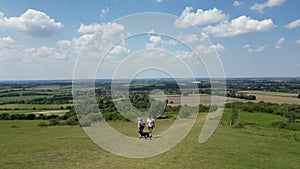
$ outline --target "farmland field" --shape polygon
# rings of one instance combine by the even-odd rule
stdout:
[[[277,103],[281,104],[282,103],[296,104],[300,104],[300,100],[297,98],[297,94],[286,93],[276,92],[257,91],[242,91],[240,92],[244,92],[248,94],[254,94],[256,96],[256,100],[257,102],[261,101]]]
[[[261,101],[275,103],[283,104],[281,103],[294,104],[300,104],[300,100],[298,99],[296,94],[287,93],[273,92],[252,91],[240,91],[249,94],[255,94],[256,98],[257,99],[251,102],[259,102]],[[181,96],[183,97],[177,96],[168,96],[169,95],[166,96],[169,102],[169,105],[174,106],[176,106],[182,104],[182,105],[186,104],[190,106],[194,106],[198,104],[195,101],[197,96],[198,97],[200,98],[200,104],[205,105],[210,105],[211,103],[211,96],[209,95],[198,95]],[[241,101],[242,102],[248,102],[249,100],[242,99],[236,98],[226,97],[226,103]],[[215,96],[216,100],[224,100],[224,97],[220,96]],[[158,97],[160,96],[156,97],[155,98],[155,99],[160,100],[164,100],[164,97]],[[187,102],[181,102],[182,97]]]
[[[189,96],[181,96],[183,97],[177,96],[166,96],[169,102],[168,106],[169,105],[172,106],[185,105],[185,104],[191,106],[195,106],[199,104],[194,100],[197,100],[197,98],[200,98],[200,104],[205,105],[207,105],[206,106],[211,104],[211,95],[191,95]],[[241,99],[235,98],[228,98],[227,96],[226,101],[227,103],[239,101],[246,101]],[[215,96],[216,100],[224,100],[224,97],[220,96]],[[164,100],[164,97],[155,97],[155,99],[160,100]],[[186,102],[182,102],[181,99],[184,99],[185,101]]]
[[[7,104],[5,105],[0,105],[0,109],[20,109],[31,110],[35,108],[38,109],[60,109],[62,107],[64,108],[70,105],[68,104]]]
[[[149,101],[147,92],[156,87],[166,91],[167,104],[174,107],[167,107],[164,113],[156,122],[153,139],[163,139],[162,132],[166,130],[172,125],[178,114],[179,105],[195,106],[199,104],[195,101],[200,97],[201,110],[195,123],[189,134],[176,146],[170,150],[154,157],[143,159],[135,159],[117,156],[101,148],[92,141],[78,124],[76,113],[73,108],[70,84],[44,83],[27,83],[21,88],[18,84],[3,85],[0,91],[0,112],[2,119],[0,123],[0,168],[198,168],[299,168],[300,154],[299,155],[300,142],[298,107],[290,103],[300,104],[294,90],[289,93],[243,90],[238,91],[256,95],[257,99],[250,102],[258,102],[263,101],[267,103],[248,103],[249,100],[227,97],[225,103],[233,103],[227,105],[217,129],[210,139],[201,145],[198,141],[211,100],[211,96],[207,87],[207,83],[202,83],[201,94],[192,94],[194,89],[185,93],[179,92],[175,85],[170,82],[162,83],[156,83],[157,86],[148,83],[134,84],[131,89],[131,102],[143,110],[147,110]],[[128,122],[119,116],[118,112],[114,108],[114,101],[118,101],[123,98],[111,99],[110,85],[106,83],[100,83],[96,94],[104,119],[109,118],[109,124],[121,134],[138,139],[136,122]],[[233,125],[232,120],[234,107],[237,107],[238,114]],[[150,96],[158,100],[165,101],[163,96],[159,94]],[[87,117],[93,120],[99,118],[98,113]],[[266,102],[281,103],[288,103],[284,105],[273,105]],[[224,100],[223,96],[216,96],[217,101]],[[86,88],[83,92],[88,92],[92,88]],[[101,127],[102,123],[92,125]],[[189,113],[186,117],[179,118],[189,118]],[[186,95],[180,98],[181,94]]]

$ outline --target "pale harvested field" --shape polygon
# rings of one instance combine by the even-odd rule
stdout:
[[[185,104],[189,106],[194,106],[199,105],[198,99],[200,98],[200,104],[208,106],[209,105],[211,105],[211,95],[205,95],[203,96],[183,96],[182,98],[183,102],[181,104],[181,97],[179,96],[167,96],[169,103],[168,105],[172,106],[185,105]],[[241,101],[245,101],[245,100],[234,98],[226,98],[226,101],[227,103],[232,102]],[[215,96],[217,102],[220,102],[224,100],[224,97],[220,96]],[[163,101],[165,99],[163,98],[158,97],[155,99]]]
[[[39,115],[37,114],[51,115],[61,115],[69,111],[70,110],[50,110],[52,111],[48,110],[50,111],[46,111],[34,112],[30,112],[25,114],[34,114]]]
[[[300,104],[300,99],[297,98],[297,94],[285,93],[274,92],[256,91],[242,91],[240,92],[244,92],[248,94],[252,94],[256,95],[256,102],[262,101],[269,102],[277,103],[281,104],[283,103],[296,104]]]
[[[248,94],[252,94],[256,95],[256,100],[252,102],[260,102],[260,101],[276,103],[283,104],[281,103],[296,104],[300,104],[300,99],[296,98],[297,96],[296,94],[286,93],[273,92],[255,91],[241,91]],[[172,106],[183,105],[194,106],[199,105],[199,104],[198,100],[200,96],[200,104],[205,105],[207,105],[206,106],[211,104],[211,96],[209,95],[193,96],[189,95],[191,96],[183,96],[182,99],[181,98],[180,96],[167,96],[169,103],[168,105]],[[247,102],[250,100],[247,100],[235,98],[226,97],[226,103],[241,101],[242,102]],[[221,101],[225,98],[221,96],[217,96],[215,97],[217,101]],[[163,101],[165,99],[161,97],[156,97],[157,100],[159,100]],[[185,101],[182,102],[181,104],[181,99]]]

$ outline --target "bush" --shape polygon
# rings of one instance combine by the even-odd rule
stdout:
[[[47,118],[47,116],[43,114],[38,114],[36,118],[37,119],[42,120],[46,120]]]
[[[214,112],[218,110],[218,106],[216,105],[211,105],[210,108],[210,112]]]
[[[75,125],[79,124],[78,121],[77,117],[76,116],[72,116],[70,117],[66,120],[66,124],[69,125]]]
[[[237,123],[235,126],[234,124],[234,128],[244,128],[244,124],[241,122]]]
[[[238,116],[238,112],[237,109],[232,109],[232,112],[230,118],[230,122],[229,123],[230,125],[234,125],[236,120],[237,120]]]
[[[41,122],[36,125],[39,127],[45,127],[50,125],[44,121]]]
[[[26,114],[26,119],[30,120],[34,120],[36,117],[36,115],[31,113],[32,114]]]
[[[271,126],[279,128],[286,128],[288,125],[288,123],[280,121],[275,121],[277,122],[273,122],[272,121]]]
[[[183,110],[179,115],[179,117],[184,118],[188,118],[191,114],[188,110]]]
[[[80,123],[80,127],[90,127],[91,125],[91,121],[90,121],[86,119],[87,120],[81,120]]]
[[[49,120],[50,124],[49,125],[51,126],[60,125],[61,123],[59,119],[60,118],[53,118]]]
[[[58,117],[60,116],[56,115],[53,114],[45,117],[47,117],[47,120],[56,119],[60,118]]]
[[[290,130],[299,131],[300,129],[300,124],[294,123],[290,123],[286,128]]]
[[[124,117],[117,112],[105,112],[103,116],[106,121],[111,121],[122,120],[126,120]]]
[[[71,109],[67,112],[61,117],[62,119],[63,120],[69,119],[68,118],[73,116],[76,115],[75,110],[75,109],[73,108]]]
[[[88,118],[91,122],[94,122],[101,121],[103,118],[101,113],[89,113]]]

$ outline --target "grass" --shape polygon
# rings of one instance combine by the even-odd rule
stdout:
[[[244,90],[246,91],[242,91],[240,92],[244,92],[252,94],[263,95],[275,96],[288,97],[296,97],[297,95],[298,94],[288,93],[276,92],[264,91],[248,90]]]
[[[0,105],[0,109],[13,109],[17,110],[15,109],[26,110],[33,110],[34,108],[39,109],[45,110],[50,109],[60,109],[61,107],[66,108],[68,106],[70,106],[70,104],[7,104],[3,105]]]
[[[154,98],[161,97],[165,97],[178,96],[178,97],[182,95],[178,94],[164,94],[166,95],[160,94],[153,94],[150,96]]]
[[[72,126],[36,127],[38,121],[0,121],[0,166],[4,168],[153,168],[244,168],[300,168],[300,136],[299,132],[279,129],[264,126],[264,121],[257,121],[262,126],[248,126],[242,129],[238,129],[225,125],[220,125],[210,139],[206,142],[202,144],[198,144],[198,138],[205,118],[205,114],[199,114],[197,121],[192,129],[186,138],[174,148],[164,153],[154,157],[143,159],[133,159],[117,156],[102,149],[92,142],[80,127]],[[133,137],[137,137],[136,128],[136,123],[130,122],[116,121],[109,124],[122,133]],[[173,120],[157,120],[157,124],[153,134],[156,135],[172,124]],[[258,113],[254,113],[252,118],[260,119],[264,116]],[[239,120],[245,118],[245,113],[239,113]],[[228,111],[224,113],[224,119],[228,115]],[[12,129],[12,125],[20,126]]]
[[[7,97],[0,97],[0,103],[4,102],[15,101],[25,100],[26,101],[38,98],[45,98],[43,97],[49,98],[53,96],[49,95],[33,95],[31,96],[23,96]]]
[[[279,115],[270,114],[258,112],[252,112],[238,111],[238,116],[237,121],[240,122],[246,122],[262,126],[271,126],[272,121],[273,122],[280,121],[287,121],[287,119]],[[230,109],[225,109],[223,116],[223,120],[225,121],[229,121],[231,114],[232,110]]]
[[[0,114],[4,113],[13,114],[23,114],[30,113],[41,112],[41,110],[0,110]]]
[[[189,96],[209,96],[209,94],[189,94]]]
[[[0,127],[1,129],[10,128],[13,126],[16,126],[20,128],[20,127],[25,128],[29,128],[27,127],[34,128],[35,128],[39,122],[44,121],[42,120],[1,120],[0,123]]]

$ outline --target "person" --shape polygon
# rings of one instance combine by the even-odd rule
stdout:
[[[155,127],[155,123],[154,119],[150,116],[152,115],[150,115],[147,120],[147,124],[149,132],[149,136],[151,140],[152,136],[152,134],[153,128]]]
[[[144,119],[138,118],[138,129],[140,134],[139,137],[140,139],[142,137],[141,132],[142,134],[145,126],[145,122],[142,120]]]

